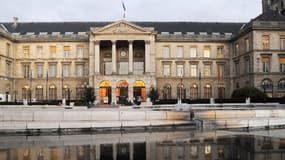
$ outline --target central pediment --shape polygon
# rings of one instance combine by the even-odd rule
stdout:
[[[95,34],[150,34],[155,30],[152,28],[147,28],[141,27],[132,23],[127,22],[127,21],[122,20],[117,22],[116,22],[100,28],[99,27],[91,28],[92,32]]]

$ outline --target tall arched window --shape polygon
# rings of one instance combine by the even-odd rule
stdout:
[[[204,90],[204,98],[208,99],[212,97],[212,88],[210,84],[206,84],[208,85],[205,85]]]
[[[25,85],[22,89],[22,99],[28,99],[26,100],[30,99],[30,94],[29,93],[30,89],[29,91],[30,87],[27,85]]]
[[[57,89],[55,85],[50,85],[49,90],[49,100],[57,100]]]
[[[278,83],[278,90],[282,90],[285,91],[285,79],[281,79]]]
[[[70,86],[68,85],[64,85],[63,87],[62,94],[63,98],[67,99],[71,97],[69,97],[70,95]]]
[[[84,85],[77,85],[76,90],[76,100],[81,100],[83,98],[84,90]]]
[[[163,94],[161,95],[163,95],[163,99],[171,99],[171,85],[169,84],[165,84],[163,88],[163,92],[162,90]]]
[[[193,84],[190,89],[190,99],[198,99],[198,85],[197,84]]]
[[[36,86],[35,94],[36,98],[36,100],[41,101],[43,100],[43,86],[41,85],[37,85],[39,86]]]
[[[184,84],[180,84],[182,83],[178,84],[177,89],[177,98],[186,99],[186,87],[185,89]]]
[[[264,93],[267,94],[268,97],[272,97],[273,95],[273,84],[272,80],[268,79],[264,79],[261,83],[261,87]]]

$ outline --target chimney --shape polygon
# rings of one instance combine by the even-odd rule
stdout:
[[[19,18],[17,17],[13,17],[13,25],[15,29],[17,27]]]

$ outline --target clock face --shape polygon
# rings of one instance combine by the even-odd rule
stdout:
[[[120,54],[122,57],[126,56],[128,54],[124,51],[121,51]]]

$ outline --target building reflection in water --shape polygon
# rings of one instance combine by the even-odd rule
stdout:
[[[108,138],[109,135],[76,135],[75,137],[71,135],[59,136],[20,137],[14,139],[10,137],[0,137],[1,142],[0,147],[0,160],[217,160],[215,159],[226,160],[285,160],[285,139],[260,136],[251,136],[223,135],[208,133],[203,133],[203,135],[188,133],[190,132],[169,132],[171,133],[164,132],[154,134],[150,133],[130,134],[113,134]],[[51,141],[44,140],[49,138]]]

